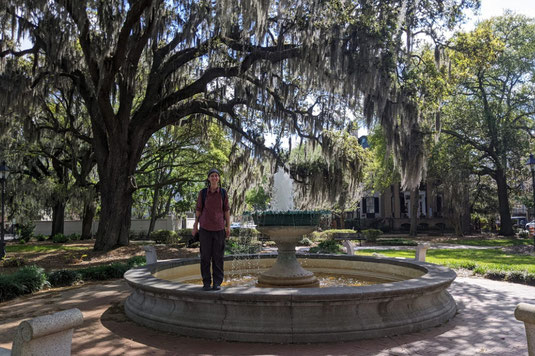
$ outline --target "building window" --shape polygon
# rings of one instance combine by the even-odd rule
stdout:
[[[375,213],[375,202],[374,197],[367,197],[366,200],[366,213]]]
[[[379,203],[379,198],[377,197],[372,196],[370,197],[366,197],[362,199],[362,215],[360,216],[371,219],[375,218],[381,215],[378,215],[380,210]]]

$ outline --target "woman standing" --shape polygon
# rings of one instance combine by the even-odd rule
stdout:
[[[208,179],[209,187],[200,191],[198,196],[194,223],[192,235],[199,233],[201,260],[201,272],[203,283],[203,290],[219,290],[224,277],[223,261],[224,257],[225,240],[230,237],[230,209],[228,201],[228,196],[225,190],[219,186],[220,180],[220,175],[218,169],[213,169],[208,172]],[[200,230],[198,225],[200,222]]]

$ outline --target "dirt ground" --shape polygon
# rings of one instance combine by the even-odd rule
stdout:
[[[131,242],[129,246],[123,246],[108,252],[97,252],[93,251],[95,240],[83,240],[64,244],[64,245],[80,248],[76,251],[62,250],[31,252],[20,252],[8,253],[6,257],[12,259],[23,261],[25,265],[36,265],[43,268],[47,271],[62,269],[78,269],[92,266],[103,265],[115,262],[123,262],[134,256],[144,256],[143,244],[135,241]],[[158,258],[162,260],[176,258],[181,258],[196,257],[199,252],[199,248],[182,248],[160,245],[155,245]],[[0,266],[0,274],[15,271],[18,267],[14,266],[6,267]],[[37,242],[32,241],[27,244],[36,245],[51,245],[51,241]],[[9,242],[8,244],[16,244],[16,242]]]

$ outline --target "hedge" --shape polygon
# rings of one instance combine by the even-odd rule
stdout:
[[[144,256],[135,256],[124,262],[116,262],[109,265],[94,266],[76,270],[61,270],[45,273],[43,268],[34,265],[21,267],[16,272],[6,275],[0,275],[0,303],[9,300],[25,294],[29,294],[40,290],[45,286],[57,287],[64,286],[69,286],[82,281],[100,281],[112,279],[121,278],[126,271],[137,266],[144,265],[146,261]]]

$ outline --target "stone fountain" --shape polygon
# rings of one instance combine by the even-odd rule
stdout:
[[[319,282],[312,272],[305,270],[297,260],[295,248],[302,236],[314,231],[315,226],[295,226],[291,227],[269,226],[262,226],[257,224],[257,229],[262,233],[269,236],[271,240],[275,241],[277,248],[277,258],[275,264],[268,270],[259,275],[257,286],[260,287],[319,287]]]
[[[319,282],[312,272],[305,270],[297,260],[295,248],[299,240],[305,235],[315,230],[322,212],[311,211],[313,212],[294,211],[292,182],[288,174],[279,169],[274,176],[274,181],[271,211],[254,213],[253,217],[258,230],[276,243],[277,249],[277,258],[275,264],[268,270],[259,275],[257,287],[319,287]]]
[[[200,279],[199,258],[162,261],[127,271],[124,277],[133,290],[125,302],[125,314],[141,325],[186,336],[247,342],[296,343],[340,342],[402,334],[434,327],[450,320],[456,314],[456,303],[446,290],[456,277],[455,272],[445,267],[413,260],[341,255],[307,255],[305,259],[295,258],[295,240],[312,229],[301,222],[297,223],[298,214],[292,217],[295,226],[281,228],[270,224],[267,220],[270,214],[264,214],[264,221],[259,220],[262,230],[277,242],[279,253],[276,259],[268,255],[226,256],[225,261],[225,273],[247,273],[253,271],[261,271],[257,287],[238,286],[226,287],[217,292],[204,292],[199,285],[187,283],[193,279]],[[378,284],[355,287],[347,286],[317,288],[313,272],[375,279]],[[280,222],[282,217],[274,213],[270,217]],[[280,275],[284,282],[276,281]]]

